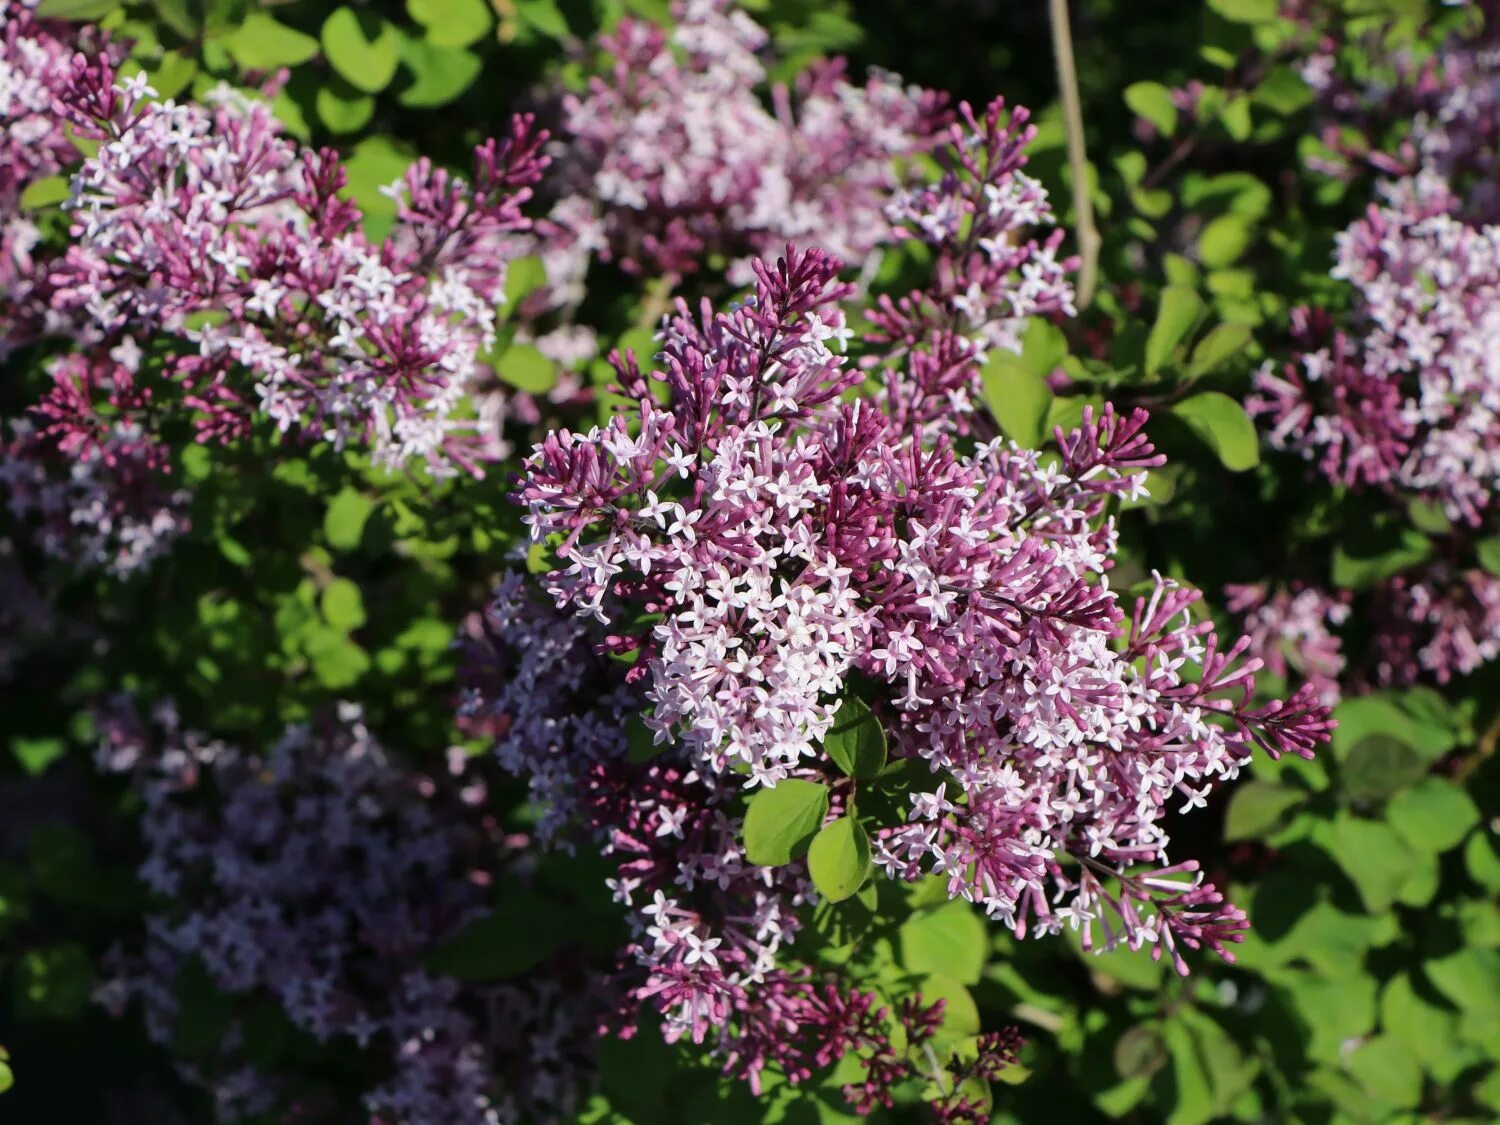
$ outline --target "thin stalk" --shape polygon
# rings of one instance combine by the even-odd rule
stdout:
[[[1090,196],[1082,115],[1073,50],[1067,0],[1048,0],[1054,52],[1059,88],[1063,106],[1074,209],[1075,228],[1081,262],[1077,286],[1077,307],[1081,310],[1091,303],[1097,284],[1097,272],[1101,241],[1095,222]]]

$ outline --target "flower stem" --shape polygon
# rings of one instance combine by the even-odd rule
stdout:
[[[1054,52],[1059,88],[1063,106],[1074,210],[1074,221],[1081,261],[1078,278],[1076,304],[1081,311],[1091,303],[1097,283],[1097,270],[1101,239],[1095,225],[1090,195],[1082,115],[1073,50],[1067,0],[1048,0]]]

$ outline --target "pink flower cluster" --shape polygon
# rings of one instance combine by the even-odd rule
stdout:
[[[1339,236],[1333,276],[1351,283],[1355,296],[1347,331],[1331,330],[1326,317],[1303,312],[1295,324],[1300,352],[1280,376],[1270,370],[1259,376],[1251,410],[1266,418],[1272,444],[1299,452],[1335,482],[1422,497],[1442,506],[1450,519],[1475,528],[1486,522],[1500,478],[1500,226],[1474,227],[1453,216],[1456,201],[1438,180],[1426,175],[1400,183],[1387,200]]]
[[[942,1021],[943,1001],[880,1006],[875,993],[829,971],[783,964],[814,892],[802,867],[760,868],[745,860],[734,788],[694,766],[678,748],[642,754],[627,731],[638,724],[642,702],[638,680],[604,652],[588,619],[547,605],[524,577],[511,573],[470,641],[469,688],[463,713],[474,729],[496,734],[495,752],[503,767],[527,779],[543,813],[538,836],[562,849],[596,846],[617,866],[608,888],[626,912],[633,936],[621,953],[621,1002],[604,1026],[625,1037],[635,1034],[643,1007],[658,1011],[666,1037],[710,1044],[727,1073],[745,1079],[756,1092],[768,1067],[796,1085],[848,1055],[862,1059],[862,1077],[843,1092],[861,1114],[892,1103],[892,1087],[906,1077],[931,1073],[926,1051]],[[977,1055],[952,1065],[988,1078],[1014,1061],[1020,1038],[1008,1031],[981,1041]],[[970,1121],[973,1109],[955,1084],[931,1106],[942,1121]]]
[[[600,44],[613,63],[582,95],[565,98],[566,149],[559,158],[560,182],[568,197],[559,207],[567,226],[589,231],[584,245],[633,272],[679,275],[697,271],[717,255],[727,259],[733,281],[749,280],[749,255],[772,253],[787,240],[816,240],[836,253],[858,261],[892,236],[882,208],[899,183],[899,162],[930,149],[943,122],[943,98],[905,85],[892,75],[876,73],[862,87],[847,81],[841,61],[815,64],[799,76],[795,90],[770,82],[767,72],[767,32],[727,0],[677,0],[671,31],[637,19],[624,19]]]
[[[1335,631],[1350,615],[1349,598],[1300,584],[1288,589],[1271,589],[1265,584],[1229,585],[1225,590],[1227,611],[1242,617],[1252,651],[1262,659],[1267,672],[1286,682],[1294,673],[1310,684],[1322,702],[1331,706],[1339,701],[1345,664],[1341,640]]]
[[[1475,565],[1474,544],[1500,531],[1495,495],[1500,483],[1500,224],[1493,172],[1500,166],[1500,137],[1490,108],[1500,96],[1500,57],[1491,41],[1481,38],[1452,41],[1426,61],[1390,60],[1401,79],[1381,96],[1400,100],[1410,114],[1410,132],[1397,151],[1371,163],[1396,177],[1379,184],[1377,203],[1338,237],[1333,277],[1349,284],[1352,307],[1338,320],[1324,310],[1296,309],[1292,322],[1294,354],[1288,362],[1261,370],[1247,407],[1261,419],[1273,446],[1298,453],[1334,484],[1386,494],[1394,508],[1416,500],[1440,510],[1453,529],[1441,534],[1433,559],[1380,583],[1374,595],[1375,667],[1363,671],[1381,683],[1404,683],[1426,674],[1442,682],[1500,658],[1500,579]],[[1318,87],[1336,113],[1348,101],[1329,52],[1308,62],[1322,77]]]
[[[1068,306],[1053,239],[1039,247],[1024,230],[1047,214],[1040,188],[1019,176],[1025,115],[1006,122],[999,102],[980,118],[968,112],[945,180],[896,208],[943,247],[933,287],[864,312],[877,324],[856,364],[842,352],[850,340],[837,261],[816,249],[756,263],[753,294],[725,312],[680,305],[664,323],[649,377],[627,356],[615,363],[635,410],[587,433],[553,432],[528,460],[519,491],[533,536],[559,560],[543,583],[557,604],[589,620],[551,640],[548,676],[589,647],[630,664],[618,680],[640,694],[658,756],[607,805],[579,799],[620,745],[577,759],[561,724],[543,748],[524,735],[500,745],[507,766],[532,775],[558,822],[582,819],[617,847],[642,852],[642,877],[623,869],[615,893],[628,905],[649,892],[635,954],[675,1028],[732,1037],[738,990],[777,981],[772,960],[810,890],[802,862],[773,869],[749,867],[735,842],[739,799],[793,777],[829,784],[832,815],[857,815],[856,784],[841,777],[822,745],[844,693],[861,681],[892,742],[892,754],[934,774],[931,788],[910,793],[907,821],[871,825],[877,864],[896,879],[944,875],[950,896],[973,901],[1020,933],[1084,927],[1089,946],[1153,946],[1186,972],[1179,946],[1226,949],[1245,921],[1190,863],[1169,863],[1163,818],[1174,796],[1192,808],[1247,761],[1253,747],[1310,754],[1332,725],[1309,689],[1255,709],[1247,638],[1227,646],[1189,612],[1198,595],[1162,578],[1128,613],[1107,580],[1116,544],[1110,501],[1140,493],[1144,469],[1162,463],[1143,434],[1144,415],[1088,414],[1054,459],[1001,440],[959,441],[990,426],[961,393],[996,322]],[[505,638],[509,622],[525,620],[510,585],[493,618],[503,641],[525,654],[526,636]],[[631,711],[629,698],[615,695],[606,727]],[[664,873],[656,839],[676,842]]]
[[[256,998],[266,999],[309,1042],[367,1048],[385,1073],[362,1092],[363,1112],[377,1125],[474,1125],[567,1119],[577,1108],[590,1073],[600,982],[539,973],[525,981],[465,984],[427,971],[424,956],[483,912],[497,878],[519,879],[519,869],[500,860],[510,845],[484,810],[483,780],[465,774],[461,751],[448,777],[411,774],[386,755],[349,705],[327,723],[291,728],[263,754],[245,751],[180,728],[171,706],[158,706],[151,731],[123,707],[104,714],[100,764],[105,771],[128,774],[144,805],[145,858],[138,875],[160,904],[147,920],[144,948],[116,954],[117,972],[99,997],[117,1011],[137,1001],[155,1042],[171,1043],[183,1011],[183,972],[200,965],[215,991],[238,998],[215,1051],[183,1064],[187,1076],[213,1092],[221,1119],[235,1120],[295,1105],[308,1119],[333,1120],[357,1107],[337,1105],[249,1051],[245,1022]]]
[[[99,55],[108,49],[100,37],[90,29],[80,33],[63,23],[36,19],[36,0],[0,0],[0,358],[41,329],[48,321],[45,262],[40,269],[37,254],[42,236],[33,218],[22,209],[21,202],[26,189],[72,165],[78,152],[53,104],[68,84],[70,56],[80,48]]]
[[[345,175],[331,151],[303,152],[284,137],[266,105],[223,88],[207,107],[153,101],[142,78],[118,86],[107,62],[78,58],[58,107],[79,136],[99,143],[73,179],[73,241],[55,273],[54,307],[77,315],[83,340],[146,350],[188,413],[201,439],[226,440],[245,433],[255,415],[337,445],[363,441],[384,464],[422,462],[439,472],[476,467],[495,443],[481,422],[464,417],[465,393],[481,379],[504,283],[509,239],[531,226],[520,210],[544,165],[540,135],[526,118],[515,118],[506,141],[479,147],[473,187],[420,160],[393,190],[400,208],[394,235],[374,246],[358,231],[359,211],[340,195]]]

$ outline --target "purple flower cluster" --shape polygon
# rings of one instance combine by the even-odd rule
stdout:
[[[1330,330],[1326,317],[1303,313],[1297,321],[1299,353],[1280,376],[1270,370],[1259,376],[1251,410],[1266,418],[1273,446],[1296,450],[1337,483],[1421,497],[1440,505],[1451,520],[1476,528],[1486,523],[1500,479],[1500,226],[1475,227],[1454,216],[1456,201],[1437,178],[1425,175],[1396,185],[1389,198],[1339,236],[1334,276],[1354,286],[1354,303],[1346,330]]]
[[[95,54],[107,53],[108,47],[93,30],[78,32],[63,23],[36,19],[36,0],[0,0],[0,359],[18,343],[30,338],[49,323],[45,262],[36,260],[42,232],[22,207],[22,197],[29,187],[58,173],[77,159],[77,150],[53,104],[67,86],[70,56],[80,48]]]
[[[1088,947],[1152,946],[1186,972],[1181,946],[1226,952],[1245,920],[1190,863],[1169,863],[1163,819],[1174,796],[1191,809],[1261,748],[1310,755],[1332,725],[1310,688],[1255,709],[1247,638],[1227,646],[1189,612],[1199,596],[1160,576],[1128,612],[1108,582],[1117,540],[1109,503],[1141,492],[1145,469],[1162,463],[1143,433],[1145,414],[1088,413],[1053,458],[990,438],[967,390],[985,346],[1007,343],[1014,318],[1071,307],[1054,236],[1042,246],[1026,230],[1047,217],[1044,193],[1019,173],[1026,117],[995,104],[955,135],[950,171],[938,185],[892,204],[893,212],[942,248],[932,287],[861,311],[876,325],[857,364],[843,353],[852,341],[837,260],[815,249],[755,263],[753,293],[724,312],[681,304],[663,323],[653,371],[615,356],[621,388],[635,409],[588,433],[553,432],[528,459],[519,490],[533,538],[558,560],[542,585],[574,618],[541,626],[518,580],[505,583],[490,619],[498,650],[512,654],[511,687],[474,705],[511,725],[498,747],[504,765],[531,778],[552,825],[589,828],[623,861],[613,887],[638,928],[631,953],[672,1034],[715,1035],[722,1055],[782,1063],[772,1043],[749,1049],[755,1019],[805,982],[777,959],[813,891],[802,861],[770,869],[748,863],[739,840],[741,799],[791,779],[827,785],[831,817],[860,815],[860,783],[843,777],[822,744],[856,683],[890,736],[892,756],[932,776],[931,788],[906,787],[906,820],[871,825],[877,866],[899,880],[941,875],[951,897],[973,901],[1020,933],[1083,928]],[[644,724],[634,749],[619,727],[635,712]]]
[[[862,87],[847,81],[841,61],[814,64],[799,76],[794,90],[770,82],[765,55],[768,33],[727,0],[678,0],[671,31],[641,20],[625,19],[599,44],[612,61],[582,95],[565,98],[566,147],[559,159],[560,181],[567,195],[557,216],[581,235],[581,245],[635,273],[683,275],[722,255],[735,282],[749,281],[749,257],[773,252],[788,240],[815,241],[854,261],[892,237],[883,209],[899,182],[899,163],[931,148],[943,122],[943,98],[877,72]]]
[[[147,920],[144,948],[117,954],[117,976],[102,989],[101,999],[117,1010],[138,1002],[153,1040],[170,1043],[183,1017],[183,974],[200,965],[214,989],[235,999],[214,1053],[183,1064],[188,1076],[213,1092],[222,1119],[231,1120],[293,1106],[313,1119],[334,1119],[340,1108],[250,1055],[248,1020],[258,998],[268,998],[296,1031],[313,1041],[369,1048],[384,1075],[361,1094],[370,1122],[383,1125],[564,1120],[576,1109],[588,1078],[600,983],[539,974],[523,982],[464,984],[426,970],[423,957],[484,911],[497,879],[521,877],[514,863],[501,860],[509,844],[484,809],[486,790],[456,751],[449,777],[415,775],[388,758],[349,705],[327,723],[291,728],[264,753],[253,753],[180,729],[171,707],[158,706],[152,733],[121,707],[103,716],[102,769],[128,775],[146,810],[142,818],[147,853],[138,875],[159,903]]]
[[[1384,494],[1398,511],[1414,501],[1429,506],[1450,524],[1432,560],[1382,581],[1374,594],[1375,667],[1362,671],[1381,683],[1404,683],[1427,674],[1441,682],[1500,657],[1500,580],[1474,565],[1474,546],[1500,529],[1494,497],[1500,482],[1500,228],[1494,174],[1500,163],[1500,138],[1491,108],[1500,96],[1500,53],[1483,37],[1453,40],[1425,60],[1399,55],[1389,62],[1398,79],[1376,93],[1410,115],[1409,131],[1394,151],[1369,162],[1392,177],[1379,184],[1377,203],[1338,237],[1333,277],[1349,284],[1350,310],[1337,319],[1325,310],[1299,309],[1292,316],[1293,358],[1261,370],[1247,406],[1262,421],[1272,446],[1298,453],[1335,485]],[[1351,104],[1331,43],[1306,63],[1335,118]],[[1300,672],[1325,682],[1329,638],[1318,637],[1317,656]],[[1291,597],[1312,613],[1313,590],[1277,592],[1258,614]]]
[[[56,309],[77,315],[85,342],[149,348],[203,440],[235,438],[261,413],[278,427],[334,443],[365,442],[381,464],[425,463],[437,472],[476,468],[493,443],[479,421],[464,417],[465,391],[481,379],[513,237],[531,226],[520,210],[545,163],[539,152],[544,139],[526,118],[516,118],[505,141],[479,147],[472,187],[420,160],[394,188],[399,217],[392,238],[374,246],[358,231],[359,211],[340,195],[345,176],[332,151],[299,151],[262,103],[224,88],[204,106],[153,101],[142,78],[118,85],[107,62],[79,57],[58,108],[78,135],[99,144],[73,178],[73,241],[54,275]],[[155,355],[164,340],[181,346]]]
[[[891,1088],[904,1077],[930,1072],[926,1051],[942,1022],[943,1002],[905,1001],[893,1010],[835,971],[782,964],[804,923],[797,910],[814,896],[804,868],[760,868],[745,860],[735,789],[692,765],[680,750],[650,751],[650,735],[636,740],[642,700],[640,678],[607,654],[589,619],[553,608],[520,574],[507,575],[472,642],[465,720],[496,735],[495,752],[503,767],[528,779],[543,813],[539,838],[565,850],[594,845],[617,866],[607,885],[631,923],[632,939],[621,952],[620,1004],[605,1026],[624,1037],[635,1034],[643,1007],[657,1010],[667,1039],[708,1043],[729,1072],[758,1090],[768,1067],[796,1085],[848,1055],[861,1058],[863,1075],[843,1092],[861,1114],[891,1102]],[[997,1070],[1014,1061],[1018,1038],[999,1032],[967,1065]],[[966,1121],[957,1087],[933,1106],[943,1120]]]

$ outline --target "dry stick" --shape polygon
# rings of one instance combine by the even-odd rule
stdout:
[[[1098,260],[1101,240],[1095,225],[1090,195],[1082,116],[1073,51],[1067,0],[1049,0],[1049,11],[1058,80],[1064,113],[1075,219],[1075,226],[1081,261],[1078,279],[1076,304],[1080,310],[1090,305],[1096,287]]]

